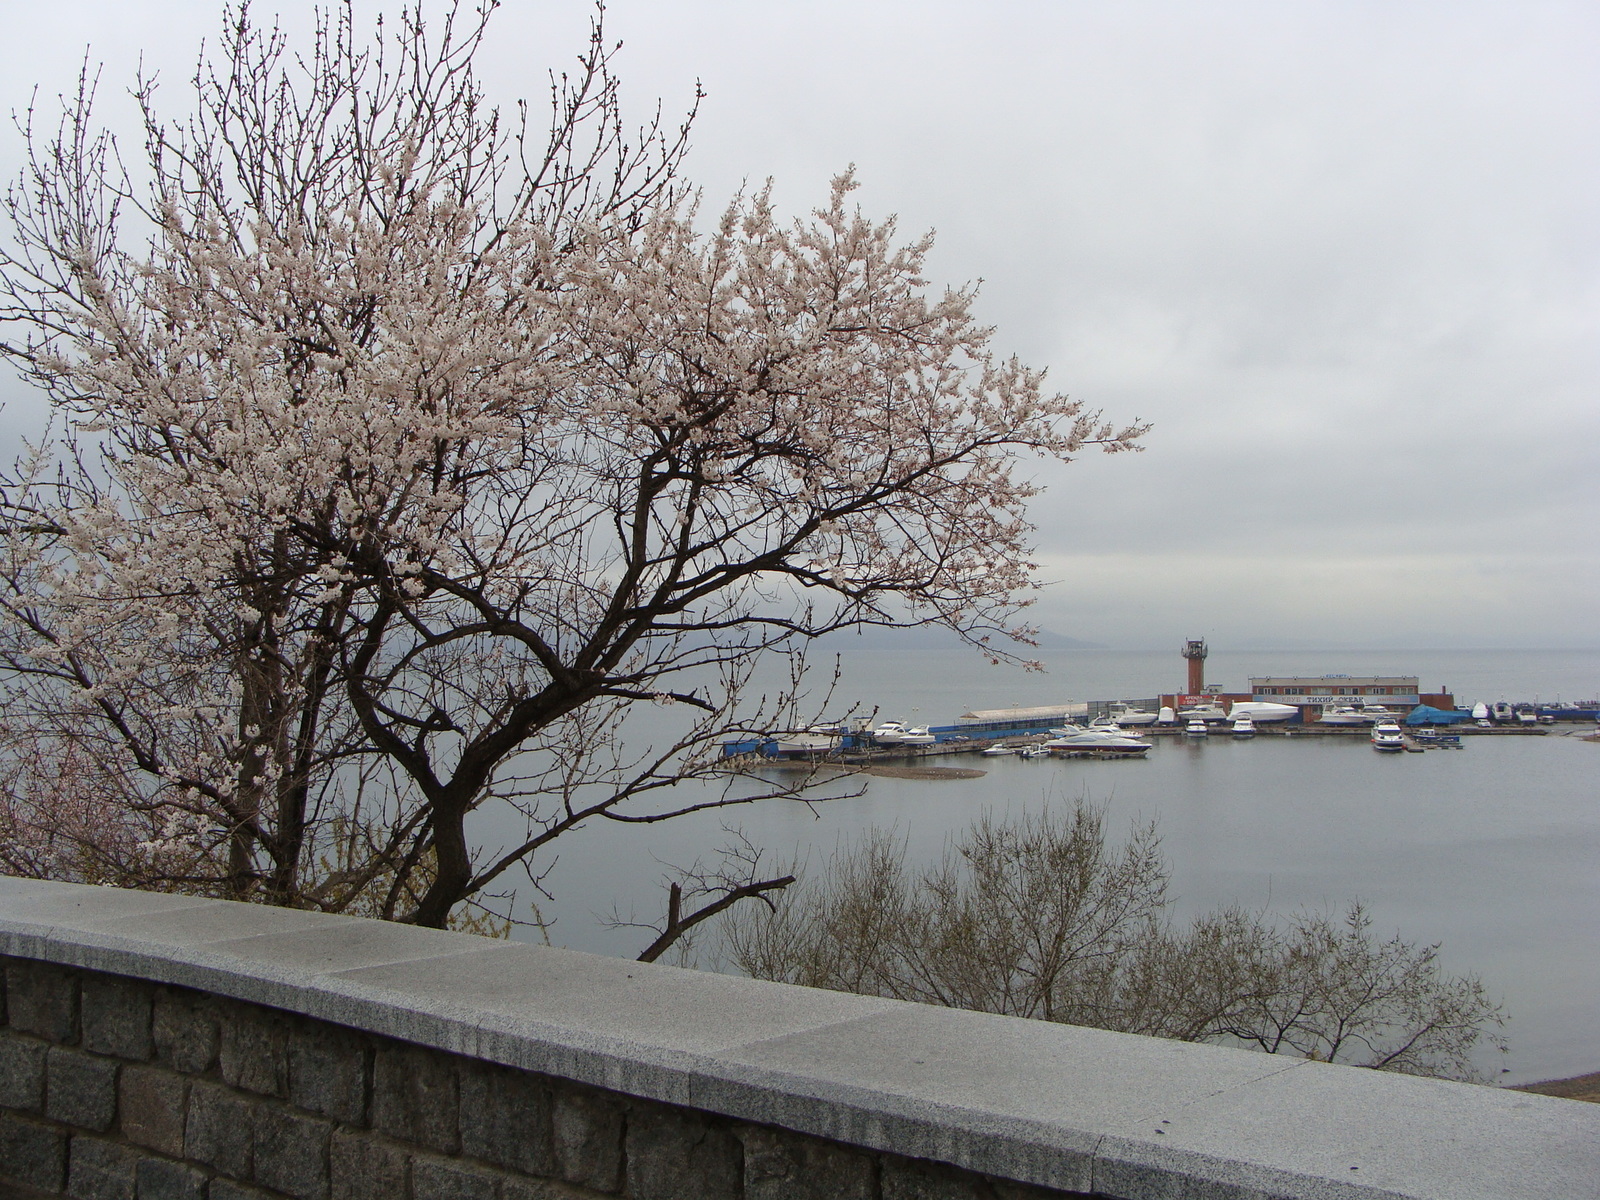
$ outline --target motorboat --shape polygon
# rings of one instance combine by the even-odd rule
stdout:
[[[1227,720],[1229,714],[1222,706],[1213,703],[1189,706],[1179,710],[1177,714],[1178,719],[1185,722],[1200,720],[1204,722],[1222,722]]]
[[[1051,752],[1044,744],[1031,744],[1024,747],[1018,752],[1018,756],[1025,759],[1048,758]]]
[[[1232,722],[1232,736],[1236,738],[1245,738],[1255,736],[1256,731],[1253,718],[1247,713],[1234,718]]]
[[[1011,756],[1016,755],[1017,751],[1016,747],[1002,745],[995,745],[987,748],[980,752],[982,756],[990,757]]]
[[[1174,710],[1169,706],[1163,706],[1159,709],[1158,718],[1158,723],[1170,725],[1176,723],[1176,716]]]
[[[1539,719],[1537,711],[1529,707],[1523,707],[1516,710],[1517,721],[1524,726],[1530,726],[1539,724]]]
[[[1516,718],[1512,705],[1504,701],[1499,701],[1492,706],[1490,714],[1492,720],[1498,723],[1513,723]]]
[[[1375,750],[1384,751],[1400,751],[1405,749],[1405,738],[1398,724],[1391,720],[1380,722],[1374,725],[1371,732],[1371,742]]]
[[[1462,742],[1460,733],[1443,731],[1434,726],[1420,726],[1410,731],[1413,740],[1428,748],[1461,748]]]
[[[1474,721],[1481,722],[1487,720],[1490,716],[1490,711],[1486,703],[1480,701],[1475,704],[1471,711],[1471,716]]]
[[[926,726],[914,726],[906,728],[899,740],[899,744],[908,746],[919,745],[930,745],[936,742],[936,736],[930,732]]]
[[[1240,701],[1232,704],[1228,713],[1230,720],[1235,720],[1241,716],[1249,716],[1254,724],[1288,721],[1296,717],[1300,710],[1292,705],[1259,701]]]
[[[1208,737],[1208,729],[1204,720],[1197,717],[1188,720],[1184,731],[1186,736],[1193,737]]]
[[[1397,723],[1401,715],[1382,705],[1369,705],[1358,710],[1361,714],[1363,720],[1373,724],[1388,722]]]
[[[901,743],[906,736],[907,728],[901,721],[887,721],[873,729],[870,736],[877,745],[893,745]]]

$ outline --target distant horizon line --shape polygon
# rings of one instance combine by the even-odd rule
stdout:
[[[1600,645],[1424,644],[1403,643],[1387,644],[1344,642],[1227,643],[1207,639],[1212,653],[1415,652],[1600,653]],[[1070,652],[1178,652],[1182,643],[1105,643],[1053,635],[1049,641],[1032,647],[1022,643],[996,642],[996,649],[1024,658],[1031,651]],[[896,638],[894,630],[886,629],[873,636],[860,637],[861,649],[905,651],[928,650],[929,644],[916,644],[917,630],[907,629],[905,639]],[[942,648],[962,649],[965,645],[952,636]],[[820,641],[837,643],[841,638],[855,635],[841,634],[823,637]],[[903,645],[891,644],[902,639]]]

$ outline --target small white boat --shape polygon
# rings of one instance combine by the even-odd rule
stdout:
[[[1363,720],[1373,724],[1384,723],[1397,723],[1401,714],[1397,713],[1382,705],[1368,705],[1358,710]]]
[[[1517,721],[1524,726],[1530,726],[1539,724],[1539,718],[1536,710],[1528,707],[1524,707],[1516,710]]]
[[[1015,756],[1018,748],[1004,745],[995,745],[987,748],[980,752],[982,756],[992,757],[1009,756]]]
[[[1187,722],[1198,720],[1205,722],[1222,722],[1227,720],[1228,713],[1222,706],[1213,703],[1190,706],[1179,710],[1176,717],[1180,720]]]
[[[936,736],[931,733],[927,727],[913,726],[905,729],[899,741],[900,745],[930,745],[936,742]]]
[[[1254,719],[1247,713],[1234,718],[1232,722],[1232,736],[1236,738],[1246,738],[1255,736],[1256,732]]]
[[[1471,711],[1471,716],[1474,721],[1484,721],[1488,719],[1490,715],[1488,705],[1480,701],[1475,704]]]
[[[1375,750],[1384,751],[1399,751],[1405,749],[1405,740],[1399,725],[1392,721],[1380,722],[1374,725],[1371,732],[1371,742]]]
[[[1185,735],[1191,737],[1208,737],[1208,730],[1204,720],[1197,717],[1188,721],[1185,727]]]
[[[897,721],[889,721],[881,724],[871,731],[871,737],[874,742],[880,745],[895,745],[903,741],[907,731],[905,724]]]
[[[1026,759],[1049,758],[1051,752],[1044,744],[1031,744],[1019,750],[1019,757]]]
[[[1162,724],[1174,724],[1176,721],[1176,716],[1173,709],[1169,706],[1162,706],[1159,711],[1158,716],[1158,722]]]
[[[1503,701],[1498,701],[1491,707],[1491,719],[1497,723],[1513,723],[1516,718],[1515,713],[1510,703]]]

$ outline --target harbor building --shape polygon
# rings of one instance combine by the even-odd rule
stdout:
[[[1305,707],[1374,704],[1393,708],[1402,705],[1411,707],[1421,702],[1418,676],[1375,676],[1325,675],[1313,677],[1250,677],[1250,699]]]

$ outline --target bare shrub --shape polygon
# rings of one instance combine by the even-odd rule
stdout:
[[[1503,1048],[1504,1015],[1474,976],[1446,976],[1438,960],[1439,947],[1375,935],[1371,915],[1354,901],[1341,916],[1305,911],[1279,921],[1232,906],[1175,926],[1168,911],[1167,870],[1154,824],[1134,827],[1121,847],[1108,846],[1102,811],[1081,803],[1069,814],[1050,811],[1003,821],[987,814],[950,843],[941,859],[920,872],[907,866],[904,840],[878,829],[833,857],[817,875],[790,888],[768,911],[747,909],[724,917],[721,930],[728,956],[739,969],[758,978],[1178,1039],[1248,1046],[1266,1051],[1414,1074],[1478,1080],[1472,1054],[1483,1044]]]

